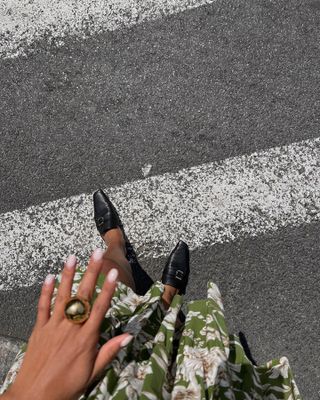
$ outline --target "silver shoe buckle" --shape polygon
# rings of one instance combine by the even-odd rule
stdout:
[[[105,218],[102,217],[98,218],[98,219],[97,223],[98,221],[98,226],[99,226],[103,225],[104,221],[104,219]]]
[[[176,273],[176,279],[181,280],[183,279],[184,275],[183,271],[179,270],[177,270]]]

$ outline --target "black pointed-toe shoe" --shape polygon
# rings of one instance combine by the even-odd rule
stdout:
[[[114,206],[108,197],[101,188],[93,194],[94,210],[94,219],[98,230],[101,235],[103,235],[111,229],[120,228],[124,236],[126,249],[126,257],[131,267],[133,278],[135,283],[136,293],[140,295],[144,295],[154,283],[150,276],[145,272],[139,263],[135,252],[125,233],[121,220]]]
[[[101,235],[105,234],[108,230],[119,227],[123,230],[123,225],[115,208],[106,194],[100,189],[95,192],[93,196],[94,208],[94,217],[97,229]]]
[[[179,294],[185,294],[186,288],[188,281],[190,270],[189,262],[190,258],[188,245],[184,242],[180,240],[172,251],[166,263],[165,267],[163,271],[162,279],[162,283],[167,284],[176,288],[179,289]]]

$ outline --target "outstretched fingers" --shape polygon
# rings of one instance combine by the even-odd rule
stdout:
[[[86,328],[92,331],[96,332],[99,328],[102,321],[106,313],[109,308],[113,294],[117,284],[116,282],[118,275],[118,271],[115,267],[109,271],[109,272],[104,282],[103,286],[99,295],[96,299],[92,308],[90,317],[86,324]]]
[[[70,298],[71,291],[73,283],[73,280],[75,272],[76,262],[76,258],[74,255],[70,255],[67,259],[65,263],[64,268],[62,272],[62,276],[57,293],[54,306],[53,315],[52,317],[56,320],[60,320],[64,318],[64,310],[66,301]]]
[[[41,294],[38,303],[37,313],[36,326],[40,327],[46,324],[48,321],[50,317],[50,307],[52,296],[54,290],[54,286],[55,276],[51,274],[49,274],[46,278],[42,287]]]
[[[127,333],[122,334],[111,339],[105,344],[101,348],[98,353],[94,366],[90,380],[90,384],[102,373],[105,368],[116,356],[120,350],[122,348],[126,346],[130,343],[133,338],[133,336]]]
[[[87,269],[81,281],[78,290],[76,294],[90,301],[92,298],[95,288],[97,280],[102,268],[104,251],[100,248],[94,249],[94,251],[89,261]]]

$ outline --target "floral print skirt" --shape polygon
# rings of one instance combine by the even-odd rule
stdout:
[[[147,400],[168,399],[238,399],[301,400],[287,357],[272,360],[261,366],[254,366],[247,356],[237,336],[228,334],[224,316],[223,305],[218,287],[212,282],[208,283],[207,299],[192,301],[186,304],[186,318],[184,323],[176,324],[179,312],[183,303],[183,297],[179,295],[175,296],[168,311],[164,309],[161,299],[164,288],[162,282],[156,282],[144,296],[139,296],[122,283],[118,284],[110,307],[101,326],[100,345],[104,344],[109,338],[124,332],[130,332],[134,337],[130,344],[119,352],[117,356],[95,383],[81,396],[80,400],[125,399],[143,399]],[[1,389],[0,393],[4,392],[14,380],[22,362],[26,348],[26,344],[18,353]],[[77,269],[72,290],[75,295],[85,270]],[[101,289],[105,276],[99,275],[93,302]],[[57,280],[55,294],[59,283],[60,275]],[[55,295],[51,303],[53,307]]]

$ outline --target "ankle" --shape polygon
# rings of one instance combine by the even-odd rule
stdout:
[[[107,246],[111,246],[109,245],[112,244],[116,246],[120,246],[124,247],[125,243],[125,238],[124,240],[123,234],[120,228],[116,228],[108,231],[103,235],[102,236]]]
[[[170,285],[166,284],[164,286],[164,293],[163,295],[167,297],[168,298],[174,299],[172,298],[177,294],[179,289],[176,288]]]
[[[166,309],[168,309],[174,297],[178,292],[178,289],[175,288],[169,285],[164,285],[164,292],[162,296],[162,301]]]

